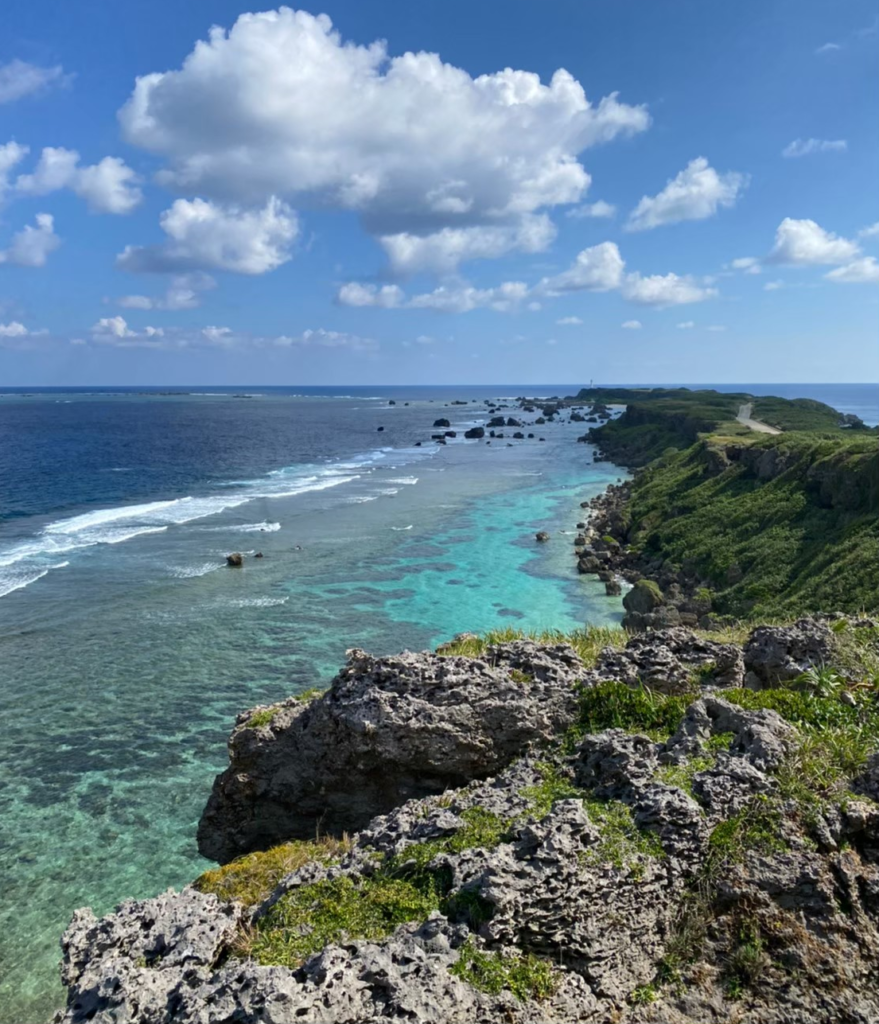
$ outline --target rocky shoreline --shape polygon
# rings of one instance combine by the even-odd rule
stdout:
[[[684,1024],[739,1020],[757,1024],[872,1024],[879,1016],[879,765],[875,684],[868,681],[879,656],[877,623],[843,617],[756,628],[737,640],[720,640],[680,627],[638,634],[582,634],[564,642],[488,644],[466,635],[439,652],[375,658],[356,650],[326,692],[250,710],[239,717],[230,741],[230,767],[218,777],[199,829],[200,848],[226,863],[182,891],[126,903],[100,921],[88,909],[77,912],[63,940],[67,1009],[55,1018],[59,1024],[277,1024],[377,1021],[573,1024],[576,1020]]]
[[[595,575],[604,582],[609,596],[622,593],[620,579],[632,585],[623,598],[625,613],[622,625],[630,631],[685,626],[709,630],[719,629],[720,621],[712,613],[712,600],[709,582],[663,558],[630,551],[628,545],[629,519],[627,508],[631,493],[632,481],[609,485],[603,493],[580,505],[588,514],[586,521],[579,523],[575,544],[578,573]]]

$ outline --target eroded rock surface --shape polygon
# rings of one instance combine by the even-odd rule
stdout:
[[[349,652],[348,663],[325,694],[307,704],[293,698],[275,707],[270,723],[252,726],[253,711],[240,716],[229,743],[230,766],[216,781],[199,826],[198,839],[201,854],[220,862],[292,838],[312,838],[317,832],[335,834],[362,829],[370,819],[412,798],[442,791],[497,772],[534,742],[546,742],[570,725],[575,709],[574,684],[585,672],[574,650],[565,644],[548,647],[524,641],[487,651],[482,659],[406,653],[378,659],[359,651]]]

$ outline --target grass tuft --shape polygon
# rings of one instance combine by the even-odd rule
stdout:
[[[205,872],[193,883],[195,888],[204,893],[212,893],[223,901],[238,901],[248,906],[259,904],[268,897],[282,878],[310,862],[328,864],[341,858],[350,849],[350,843],[345,839],[325,838],[313,841],[292,841],[267,850],[248,854],[218,868]]]
[[[499,953],[480,950],[470,938],[461,949],[458,961],[450,968],[451,973],[479,989],[492,995],[508,989],[521,1003],[530,999],[539,1001],[549,998],[557,988],[557,980],[551,964],[531,954],[506,955]]]

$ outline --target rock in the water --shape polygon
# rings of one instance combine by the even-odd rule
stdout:
[[[574,684],[585,672],[574,651],[565,645],[549,648],[524,641],[513,666],[531,678],[526,686],[514,679],[500,651],[483,660],[405,652],[397,657],[374,658],[358,650],[349,652],[347,665],[321,697],[307,704],[293,698],[277,706],[270,730],[250,728],[248,712],[239,717],[229,745],[230,765],[216,780],[198,828],[198,847],[205,857],[224,863],[243,853],[293,838],[311,838],[318,832],[336,834],[361,828],[374,816],[412,798],[439,792],[500,770],[531,743],[549,740],[572,720],[576,704]]]
[[[485,435],[485,429],[482,427],[473,427],[464,432],[464,437],[468,439],[482,439]]]
[[[629,612],[645,614],[655,611],[663,602],[662,593],[656,584],[648,580],[638,580],[624,598],[624,607]]]
[[[226,562],[229,567],[239,567],[243,566],[243,554],[236,552],[226,556]]]
[[[622,592],[621,583],[615,579],[605,581],[605,588],[607,596],[620,596]]]
[[[535,534],[537,542],[546,542],[550,540],[550,534],[545,531],[540,531]]]
[[[446,418],[440,418],[435,420],[433,424],[433,428],[448,428],[451,426],[450,421]]]

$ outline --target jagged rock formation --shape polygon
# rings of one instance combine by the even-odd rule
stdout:
[[[245,905],[212,895],[209,875],[197,887],[122,906],[102,921],[80,910],[64,937],[64,977],[70,1001],[58,1024],[280,1024],[378,1021],[572,1024],[579,1021],[666,1024],[740,1020],[755,1024],[873,1024],[879,1017],[879,753],[829,790],[810,792],[800,753],[804,733],[768,706],[747,709],[724,696],[761,693],[734,689],[748,671],[753,686],[766,685],[791,666],[834,654],[824,625],[804,620],[789,629],[755,630],[746,645],[720,644],[680,629],[633,637],[623,651],[606,648],[588,671],[570,647],[517,642],[487,648],[478,660],[425,654],[376,659],[355,651],[328,693],[307,705],[278,704],[267,725],[247,726],[254,713],[241,717],[233,737],[233,763],[212,797],[216,841],[231,846],[254,831],[260,815],[285,806],[272,828],[309,818],[323,797],[341,814],[340,770],[348,770],[351,798],[360,786],[398,804],[370,820],[335,859],[317,854]],[[663,736],[629,727],[582,729],[583,700],[615,722],[627,713],[623,693],[666,724]],[[452,777],[444,792],[407,799],[403,790],[380,790],[373,779],[399,770],[412,786]],[[847,706],[832,714],[874,724],[876,713]],[[634,677],[649,672],[652,695]],[[223,871],[248,871],[249,858]],[[234,812],[245,817],[245,829],[236,831]],[[655,712],[677,709],[673,722]],[[380,739],[364,723],[379,724]]]
[[[374,817],[411,798],[437,793],[489,775],[508,764],[532,742],[547,741],[570,724],[575,708],[573,684],[585,670],[571,647],[546,648],[524,641],[486,651],[485,659],[448,658],[425,653],[375,659],[359,650],[349,651],[348,662],[322,698],[306,703],[293,698],[269,710],[269,720],[253,710],[239,716],[229,744],[230,766],[216,781],[198,829],[199,850],[205,857],[222,862],[291,838],[311,838],[317,833],[356,831]]]

